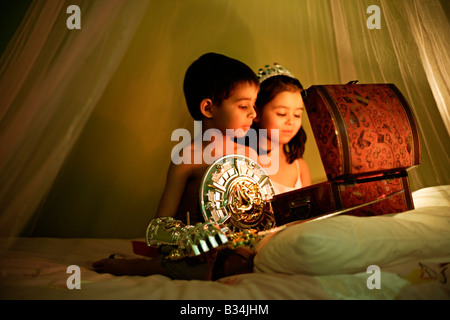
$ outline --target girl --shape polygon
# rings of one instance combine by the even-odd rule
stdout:
[[[278,161],[278,170],[274,172],[268,172],[276,194],[281,193],[311,185],[310,171],[306,162],[302,157],[305,149],[306,134],[302,126],[302,118],[304,110],[303,93],[303,88],[300,82],[286,69],[275,63],[273,67],[267,66],[259,71],[258,76],[260,80],[260,90],[256,102],[257,116],[254,120],[253,128],[258,132],[259,143],[258,148],[261,164],[264,168],[264,163],[269,163],[265,157],[272,157],[271,161]],[[273,133],[278,131],[278,136]]]

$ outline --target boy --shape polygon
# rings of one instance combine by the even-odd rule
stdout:
[[[183,88],[186,101],[191,116],[202,124],[202,138],[207,131],[215,133],[211,139],[206,141],[195,139],[186,147],[182,150],[183,158],[191,160],[177,164],[172,162],[169,168],[165,187],[157,210],[156,217],[172,217],[185,223],[194,225],[198,222],[204,222],[199,203],[199,191],[204,172],[212,162],[205,160],[205,155],[211,155],[212,161],[230,153],[238,153],[253,157],[248,148],[244,148],[233,141],[233,137],[243,137],[250,128],[256,115],[254,106],[259,88],[259,80],[253,71],[245,64],[237,60],[215,53],[207,53],[192,63],[186,72]],[[221,276],[252,271],[252,257],[244,253],[235,255],[229,253],[221,255],[220,266],[214,266],[216,260],[215,251],[200,258],[189,258],[179,262],[169,262],[156,258],[151,260],[143,259],[103,259],[93,264],[94,270],[100,273],[111,273],[117,275],[142,275],[161,274],[176,279],[200,279],[207,280]],[[240,260],[243,267],[233,271],[229,268],[238,266]],[[213,276],[213,266],[217,271],[218,276]],[[186,212],[189,212],[189,221],[186,221]],[[235,133],[230,136],[226,131]],[[215,151],[208,154],[208,150]]]
[[[254,105],[259,88],[259,80],[253,71],[245,64],[237,60],[215,53],[207,53],[194,62],[187,70],[184,81],[184,94],[189,111],[194,120],[201,121],[202,135],[209,130],[214,130],[221,133],[213,137],[213,141],[199,141],[195,139],[183,151],[183,155],[191,158],[189,163],[176,164],[172,162],[169,169],[165,188],[155,217],[171,216],[186,223],[186,215],[189,211],[190,221],[192,225],[198,222],[204,222],[198,200],[201,181],[204,173],[211,161],[204,162],[208,154],[207,150],[215,150],[213,161],[227,154],[242,154],[255,158],[250,153],[249,148],[243,149],[242,145],[234,143],[232,137],[225,132],[232,129],[238,137],[243,137],[250,128],[256,115]],[[226,150],[227,143],[232,146],[234,150]]]

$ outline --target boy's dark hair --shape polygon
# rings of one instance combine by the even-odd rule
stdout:
[[[260,90],[255,104],[258,110],[261,111],[263,107],[273,99],[280,93],[286,91],[296,91],[303,92],[304,89],[299,80],[285,75],[278,75],[265,79],[260,85]],[[284,151],[287,157],[288,163],[292,163],[296,159],[302,157],[305,149],[305,145],[307,137],[305,132],[302,126],[295,136],[286,144]],[[257,128],[258,124],[254,122],[254,128]]]
[[[185,75],[183,87],[185,97],[189,112],[195,120],[202,120],[202,114],[199,107],[200,103],[203,99],[211,99],[216,106],[220,106],[223,101],[228,98],[237,85],[244,83],[254,84],[255,86],[259,86],[259,81],[252,69],[245,64],[237,60],[224,55],[210,52],[203,55],[191,64],[187,70]]]

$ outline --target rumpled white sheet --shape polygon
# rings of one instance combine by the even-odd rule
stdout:
[[[107,274],[98,274],[91,270],[91,263],[115,253],[125,258],[135,257],[130,240],[120,239],[67,239],[45,238],[9,238],[0,240],[0,299],[136,299],[205,300],[269,300],[312,299],[450,299],[450,283],[431,278],[416,261],[381,270],[381,289],[368,289],[366,282],[371,274],[363,272],[354,274],[317,276],[298,274],[290,275],[275,273],[255,273],[229,277],[215,281],[192,281],[174,280],[158,275],[146,277],[134,276],[124,276],[118,277]],[[419,190],[413,194],[416,206],[422,208],[432,205],[442,206],[446,213],[450,213],[450,185]],[[70,275],[66,269],[71,265],[78,265],[81,271],[81,289],[68,289],[66,282]],[[444,276],[450,277],[449,270],[437,262],[445,263],[450,261],[435,261],[430,267],[439,277],[441,270]],[[442,248],[439,257],[444,253],[450,254],[450,248]]]

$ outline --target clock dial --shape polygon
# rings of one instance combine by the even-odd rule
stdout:
[[[205,173],[202,182],[200,190],[200,202],[203,215],[206,221],[214,221],[220,224],[224,224],[235,229],[247,229],[249,228],[263,230],[271,228],[274,226],[273,214],[270,203],[274,193],[271,181],[263,169],[254,161],[246,157],[239,155],[229,155],[219,159],[210,166]]]

